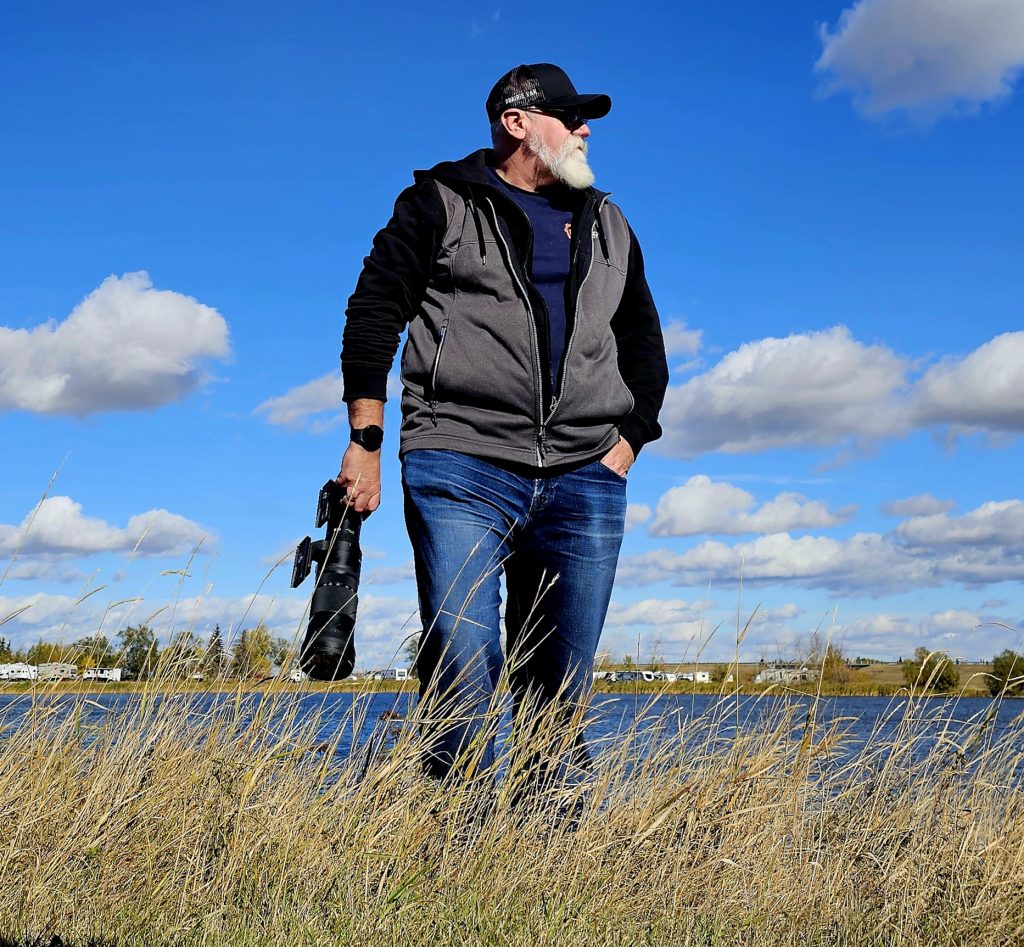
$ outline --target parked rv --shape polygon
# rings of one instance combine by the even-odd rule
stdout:
[[[651,682],[656,681],[655,672],[644,670],[627,670],[625,671],[619,671],[615,672],[615,678],[616,682]]]
[[[82,671],[82,681],[109,682],[120,682],[122,679],[122,668],[92,668]]]
[[[78,674],[78,670],[76,665],[72,663],[62,662],[48,662],[38,665],[38,680],[51,682],[53,681],[70,680],[77,678]]]
[[[31,681],[38,679],[38,670],[36,666],[21,662],[0,664],[0,680],[5,681]]]

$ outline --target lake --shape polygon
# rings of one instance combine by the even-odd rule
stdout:
[[[684,753],[721,747],[787,713],[793,739],[801,740],[812,698],[802,695],[732,696],[667,694],[594,694],[587,739],[596,752],[619,745],[625,738],[633,742],[637,759],[665,741],[675,741]],[[917,699],[908,715],[906,698],[870,697],[829,697],[818,701],[814,730],[818,736],[834,725],[844,736],[824,757],[825,764],[835,768],[852,759],[870,740],[871,747],[884,747],[888,741],[913,734],[916,757],[927,753],[940,738],[955,751],[988,715],[983,737],[988,744],[1007,734],[1018,732],[1024,701],[934,697]],[[301,727],[316,719],[312,741],[337,741],[336,755],[342,759],[387,742],[389,728],[402,725],[393,715],[403,716],[412,708],[413,695],[390,693],[319,692],[306,694],[291,692],[268,695],[254,693],[237,696],[231,693],[196,693],[161,695],[149,699],[181,714],[182,721],[197,723],[214,711],[230,712],[240,730],[245,727],[266,699],[274,702],[269,725],[273,730],[275,718]],[[41,694],[0,695],[0,738],[23,726],[31,706],[55,726],[74,711],[84,742],[138,708],[141,698],[139,694]]]

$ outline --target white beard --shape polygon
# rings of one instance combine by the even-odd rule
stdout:
[[[527,139],[527,149],[535,155],[557,180],[573,189],[584,189],[594,184],[595,176],[586,158],[587,144],[584,139],[570,136],[556,154],[546,146],[535,132],[531,132]]]

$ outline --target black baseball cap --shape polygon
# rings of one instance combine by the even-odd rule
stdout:
[[[487,97],[486,104],[488,119],[492,122],[496,121],[506,109],[517,108],[567,109],[576,107],[582,117],[589,120],[604,117],[611,109],[611,98],[604,94],[579,94],[563,69],[550,63],[521,64],[505,74],[497,81]]]

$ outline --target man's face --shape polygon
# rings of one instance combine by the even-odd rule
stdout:
[[[590,134],[589,126],[585,123],[570,131],[559,117],[529,110],[528,114],[529,130],[526,140],[527,149],[551,175],[553,181],[560,181],[570,187],[580,189],[588,187],[593,183],[595,177],[586,159],[587,141]]]

